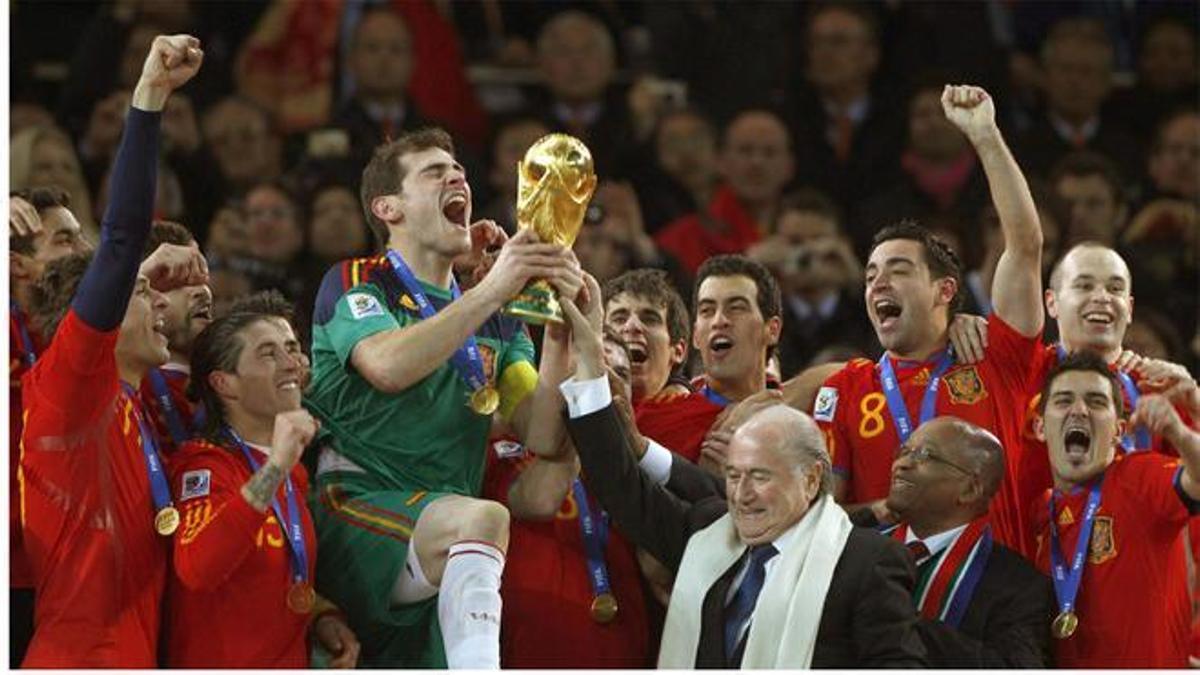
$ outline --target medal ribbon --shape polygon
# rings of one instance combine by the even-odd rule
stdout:
[[[466,341],[451,357],[452,364],[466,384],[474,391],[486,387],[488,383],[481,356],[474,335],[467,337]],[[408,266],[397,252],[389,249],[386,255],[400,283],[417,304],[419,313],[424,320],[435,316],[436,311],[421,288],[420,284]],[[462,295],[456,283],[452,278],[451,289],[452,301],[457,299]]]
[[[24,322],[21,317],[19,308],[15,300],[10,299],[10,322],[16,330],[21,347],[21,359],[25,362],[26,366],[31,368],[35,364],[37,356],[35,348],[30,335]]]
[[[730,404],[730,400],[713,390],[709,385],[705,384],[701,391],[704,396],[711,402],[721,407],[725,407]]]
[[[1152,439],[1150,433],[1145,427],[1140,426],[1136,429],[1131,429],[1121,439],[1121,446],[1124,453],[1129,453],[1141,450],[1148,450],[1152,448]],[[1115,370],[1115,374],[1121,384],[1131,410],[1135,408],[1140,398],[1140,393],[1131,376],[1123,371]],[[1066,348],[1060,343],[1056,346],[1059,363],[1067,356]]]
[[[1053,584],[1061,615],[1073,611],[1080,584],[1096,513],[1101,502],[1101,490],[1104,478],[1103,473],[1092,487],[1087,501],[1075,551],[1069,571],[1063,561],[1055,513],[1055,491],[1051,493],[1049,501],[1050,550]]]
[[[605,550],[608,539],[608,526],[606,516],[602,511],[599,518],[593,516],[586,491],[580,479],[576,477],[572,488],[578,511],[578,517],[587,560],[588,573],[594,599],[602,595],[612,593],[609,577],[605,560]]]
[[[285,477],[284,485],[287,504],[288,517],[285,521],[277,495],[272,498],[271,507],[285,532],[289,547],[289,559],[293,581],[297,583],[307,583],[308,573],[308,559],[303,529],[303,522],[291,477],[290,472]],[[234,430],[227,426],[225,430],[245,456],[253,472],[257,472],[261,464],[255,459],[251,450]]]
[[[190,430],[186,429],[172,398],[171,393],[162,370],[157,367],[149,371],[148,375],[155,398],[163,412],[172,439],[177,446],[183,443],[191,437]]]
[[[918,611],[924,618],[940,621],[955,628],[959,626],[986,567],[993,545],[993,537],[987,518],[977,518],[969,523],[944,553],[938,559],[923,589],[918,589],[916,601]],[[895,529],[892,537],[901,543],[906,542],[907,526]]]
[[[157,445],[152,431],[147,424],[138,407],[139,403],[136,391],[127,383],[121,382],[122,389],[129,401],[131,412],[135,418],[139,429],[140,445],[144,456],[156,514],[165,508],[173,506],[172,500],[167,479],[159,455]]]
[[[912,423],[907,406],[901,393],[891,360],[886,353],[881,356],[879,363],[881,381],[888,407],[894,422],[901,443],[905,443],[915,428]],[[928,384],[921,405],[919,423],[923,423],[931,419],[936,415],[937,395],[941,377],[953,362],[953,354],[951,348],[947,347],[931,371]]]

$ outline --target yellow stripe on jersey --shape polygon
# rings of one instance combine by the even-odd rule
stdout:
[[[538,378],[537,370],[527,361],[519,361],[504,370],[498,382],[498,390],[501,396],[500,413],[505,422],[511,421],[511,417],[522,401],[536,389]]]
[[[333,485],[326,487],[325,494],[328,504],[336,511],[367,526],[382,529],[384,534],[398,534],[405,540],[410,540],[412,533],[412,529],[396,520],[372,513],[357,507],[350,502],[341,500],[340,490]]]

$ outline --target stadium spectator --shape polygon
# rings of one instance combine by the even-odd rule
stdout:
[[[855,2],[828,2],[813,6],[808,15],[804,41],[804,70],[806,86],[798,88],[788,116],[794,138],[798,181],[802,185],[816,187],[829,196],[846,212],[873,192],[896,181],[904,130],[904,118],[888,105],[890,94],[871,85],[880,63],[880,28],[872,7]]]
[[[517,227],[516,207],[518,179],[517,167],[528,149],[538,140],[550,131],[540,118],[530,113],[519,113],[493,121],[493,137],[490,147],[490,156],[488,179],[494,197],[480,210],[480,217],[493,220],[502,226],[509,235],[514,234]]]
[[[1094,20],[1083,18],[1066,18],[1054,25],[1041,47],[1041,60],[1045,75],[1042,87],[1047,109],[1017,140],[1017,150],[1025,169],[1030,175],[1046,177],[1059,158],[1073,150],[1089,150],[1138,165],[1142,162],[1142,148],[1118,123],[1102,115],[1102,107],[1112,89],[1114,56],[1112,43],[1101,25]]]
[[[1120,121],[1123,127],[1138,136],[1145,147],[1151,145],[1153,133],[1165,119],[1177,110],[1187,108],[1195,110],[1197,105],[1196,94],[1198,84],[1197,45],[1196,27],[1180,17],[1164,16],[1153,21],[1142,31],[1137,63],[1137,81],[1135,86],[1120,90],[1112,97],[1107,112]]]
[[[782,378],[790,378],[808,365],[817,352],[832,345],[842,345],[864,353],[878,353],[878,344],[866,315],[862,299],[862,267],[840,225],[838,209],[827,197],[810,189],[785,195],[771,236],[752,247],[747,255],[768,267],[779,280],[783,298],[783,328],[779,345]]]
[[[1094,241],[1111,247],[1115,245],[1128,219],[1128,203],[1122,178],[1117,167],[1104,156],[1084,151],[1067,154],[1050,170],[1049,183],[1069,208],[1071,217],[1063,243],[1068,247],[1083,241]]]
[[[931,73],[920,80],[908,98],[907,141],[900,155],[900,180],[889,186],[879,186],[864,204],[854,205],[849,230],[854,238],[855,250],[865,252],[875,231],[899,214],[925,222],[937,217],[953,222],[970,223],[987,202],[987,189],[983,173],[968,140],[943,114],[940,100],[943,87],[947,79]]]
[[[601,178],[616,177],[624,169],[622,156],[634,142],[630,113],[624,101],[611,90],[617,57],[613,37],[601,21],[579,10],[567,10],[553,17],[543,26],[537,40],[538,69],[548,96],[543,121],[552,130],[572,134],[587,144],[592,153],[596,172]]]
[[[688,275],[694,275],[705,260],[713,255],[742,253],[763,236],[776,216],[783,187],[792,179],[795,162],[788,130],[778,116],[766,110],[748,110],[733,119],[725,130],[718,163],[723,182],[716,190],[710,202],[701,210],[671,222],[655,235],[655,240],[662,251],[676,260]]]
[[[653,136],[654,161],[640,168],[633,181],[645,218],[647,232],[653,236],[666,225],[681,217],[697,212],[710,203],[718,183],[718,154],[716,130],[708,119],[696,109],[681,109],[666,112],[660,120]]]
[[[56,187],[66,190],[70,196],[71,210],[83,229],[84,237],[95,243],[99,232],[92,206],[91,193],[70,138],[62,131],[54,127],[30,127],[11,137],[9,144],[10,190],[20,190],[39,187]]]
[[[268,112],[250,100],[234,95],[221,100],[204,112],[202,123],[204,142],[213,154],[229,195],[240,195],[257,182],[273,180],[279,177],[284,169],[283,160],[282,141]]]

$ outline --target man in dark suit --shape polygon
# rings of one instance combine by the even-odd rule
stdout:
[[[906,543],[917,564],[916,602],[921,616],[917,627],[928,651],[930,664],[936,667],[967,668],[1050,668],[1050,620],[1055,611],[1050,580],[1012,550],[992,541],[986,519],[989,504],[1004,475],[1004,454],[1000,443],[991,433],[958,418],[943,415],[921,425],[901,447],[893,464],[891,487],[885,504],[900,524],[891,531],[893,538]],[[879,522],[869,508],[851,516],[856,525],[876,526]],[[959,583],[942,583],[946,580],[962,579]]]
[[[620,414],[614,406],[602,363],[600,291],[589,277],[590,302],[585,317],[569,298],[561,300],[573,331],[572,349],[577,365],[575,376],[561,386],[570,412],[568,427],[578,450],[588,487],[628,537],[678,573],[658,666],[679,668],[794,667],[896,667],[924,665],[924,650],[914,630],[915,618],[911,602],[912,562],[898,544],[865,529],[854,528],[829,498],[830,467],[822,436],[810,417],[782,406],[770,407],[751,418],[732,438],[725,465],[726,499],[713,496],[686,505],[638,470]]]

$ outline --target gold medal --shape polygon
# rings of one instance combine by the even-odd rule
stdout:
[[[170,536],[176,531],[181,521],[179,511],[174,507],[169,505],[157,511],[154,521],[154,525],[157,533],[163,536]]]
[[[1054,620],[1052,624],[1052,629],[1053,633],[1057,639],[1064,640],[1071,637],[1076,631],[1079,621],[1077,615],[1072,611],[1067,611],[1059,614]]]
[[[310,584],[303,582],[297,582],[292,584],[288,591],[286,599],[287,607],[295,613],[303,615],[311,613],[315,604],[316,596],[314,589]]]
[[[611,622],[615,617],[618,611],[618,605],[614,596],[610,593],[603,593],[594,597],[590,609],[591,615],[594,620],[599,623],[604,624]]]
[[[500,396],[497,390],[490,385],[484,385],[473,392],[470,396],[468,404],[471,410],[481,415],[492,415],[498,408],[500,401]]]

